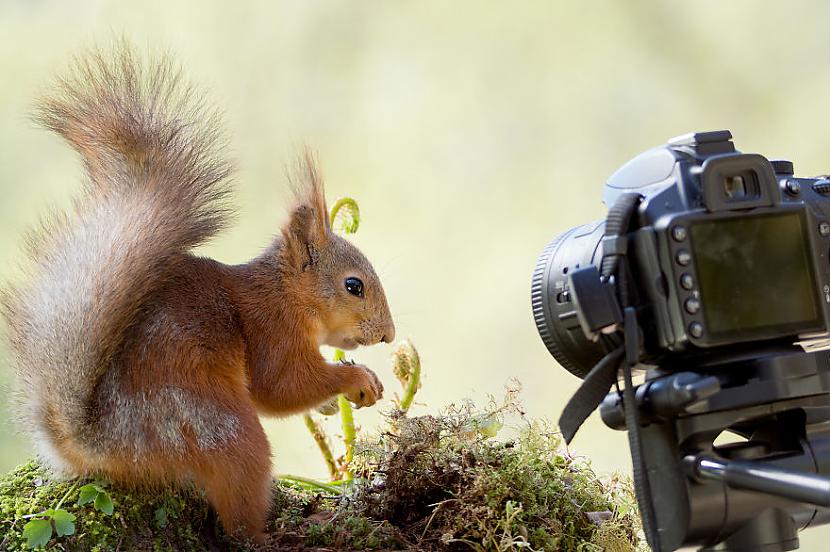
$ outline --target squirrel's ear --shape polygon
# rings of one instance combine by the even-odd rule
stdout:
[[[330,228],[323,184],[313,154],[307,149],[298,163],[294,174],[290,176],[296,198],[296,202],[287,225],[283,231],[285,241],[300,268],[304,268],[315,263],[318,251],[327,245],[330,234]]]

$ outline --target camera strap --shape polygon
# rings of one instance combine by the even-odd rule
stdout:
[[[603,357],[591,370],[583,380],[581,385],[568,401],[558,421],[559,426],[566,444],[570,443],[583,423],[598,406],[609,392],[611,388],[618,380],[618,373],[625,351],[624,347],[620,346]]]
[[[603,281],[609,281],[613,276],[623,312],[623,324],[624,344],[605,355],[592,369],[584,379],[582,384],[566,405],[559,420],[559,425],[566,443],[570,443],[581,425],[599,405],[610,390],[618,381],[619,371],[622,367],[624,384],[623,403],[632,459],[634,484],[644,530],[649,546],[656,551],[660,550],[659,537],[643,453],[640,431],[640,419],[633,382],[633,367],[638,363],[640,352],[640,331],[636,318],[635,308],[631,305],[630,292],[628,288],[627,243],[626,237],[632,219],[642,198],[640,194],[629,193],[621,195],[610,209],[606,221],[600,272]]]
[[[621,362],[626,351],[627,344],[609,352],[595,365],[584,379],[582,384],[567,403],[559,419],[559,426],[566,443],[569,444],[583,423],[599,405],[617,381]],[[606,218],[600,276],[603,281],[609,281],[612,277],[616,278],[616,287],[622,307],[629,306],[629,292],[627,288],[627,267],[623,260],[627,252],[626,242],[625,238],[632,218],[642,198],[641,194],[629,193],[621,195],[610,209]],[[607,246],[614,243],[613,247]]]
[[[632,461],[633,477],[636,497],[640,510],[643,527],[649,546],[656,552],[660,552],[659,536],[648,475],[648,469],[644,459],[641,435],[640,414],[636,399],[633,381],[633,368],[637,363],[639,355],[640,336],[634,306],[625,306],[624,313],[625,355],[622,362],[624,384],[623,397],[623,404],[627,431]]]

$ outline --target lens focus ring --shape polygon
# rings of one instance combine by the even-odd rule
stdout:
[[[604,225],[601,221],[571,229],[552,240],[544,249],[540,255],[533,273],[531,291],[531,300],[534,320],[541,339],[550,353],[561,366],[578,377],[584,378],[598,360],[613,347],[614,336],[602,336],[598,342],[588,341],[577,320],[576,307],[568,292],[568,275],[571,270],[599,263],[601,259],[601,240],[604,234]]]

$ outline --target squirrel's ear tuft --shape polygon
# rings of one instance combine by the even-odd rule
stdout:
[[[304,267],[314,263],[316,252],[327,244],[331,232],[322,178],[319,172],[314,155],[310,150],[306,150],[298,162],[293,173],[289,175],[296,199],[289,221],[283,231],[286,242],[299,263]]]

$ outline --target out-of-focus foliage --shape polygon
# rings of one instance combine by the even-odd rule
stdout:
[[[189,74],[223,110],[238,165],[238,225],[204,251],[226,262],[240,262],[258,253],[276,231],[289,197],[284,168],[306,143],[318,150],[331,199],[345,194],[357,198],[362,209],[361,231],[353,238],[372,259],[385,285],[400,335],[415,337],[428,370],[417,400],[434,408],[466,396],[481,400],[486,393],[498,393],[509,376],[524,381],[527,413],[554,418],[579,382],[554,364],[536,334],[529,308],[529,277],[537,254],[550,238],[569,227],[604,216],[600,189],[605,178],[636,153],[688,130],[730,128],[740,149],[793,160],[800,175],[830,172],[830,126],[822,124],[830,112],[830,58],[826,31],[830,4],[817,0],[659,2],[599,0],[592,2],[482,2],[473,0],[410,2],[223,2],[146,0],[63,2],[56,0],[2,0],[0,10],[0,278],[15,278],[21,234],[50,206],[64,206],[81,184],[81,167],[72,151],[26,119],[32,100],[82,47],[123,34],[142,48],[173,51]],[[323,476],[327,471],[299,418],[267,422],[278,471]],[[594,416],[574,443],[600,472],[629,466],[624,435],[605,429]],[[27,444],[0,431],[0,467],[6,469],[30,455]],[[388,346],[354,352],[354,358],[376,369],[389,388]],[[381,422],[376,410],[356,411],[356,423],[370,430]],[[830,534],[820,528],[802,537],[806,548],[814,535]],[[416,402],[412,415],[424,413]]]

